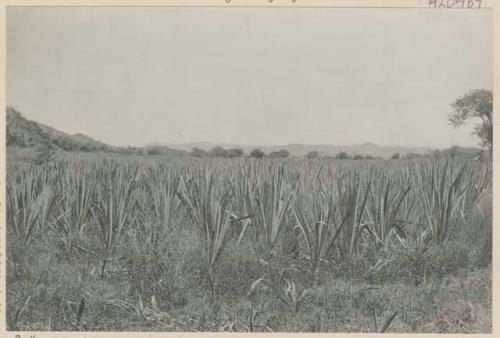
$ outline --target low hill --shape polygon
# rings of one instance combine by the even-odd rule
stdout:
[[[109,145],[81,134],[71,135],[57,130],[53,128],[34,121],[29,120],[22,116],[22,114],[14,108],[7,106],[6,115],[6,120],[7,124],[6,133],[6,140],[7,146],[15,146],[23,148],[32,148],[41,145],[49,145],[58,150],[71,151],[85,151],[89,152],[96,151],[118,151],[118,148]]]
[[[7,107],[6,114],[6,121],[7,125],[6,132],[6,144],[8,147],[31,148],[36,148],[42,145],[48,146],[60,151],[99,152],[105,152],[131,154],[150,154],[176,156],[185,154],[186,152],[173,149],[164,146],[160,147],[149,147],[145,148],[139,147],[118,147],[109,145],[80,133],[71,135],[40,123],[25,118],[19,111],[12,107]]]

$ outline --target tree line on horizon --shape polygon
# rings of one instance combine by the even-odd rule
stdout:
[[[258,148],[253,149],[247,156],[242,149],[238,148],[225,149],[219,145],[207,151],[196,147],[195,147],[189,152],[189,156],[199,158],[205,157],[228,158],[232,158],[249,157],[258,159],[263,158],[287,158],[292,155],[287,150],[283,149],[277,151],[273,151],[267,154],[262,150]],[[367,159],[381,159],[383,158],[369,155],[364,156],[357,154],[353,156],[350,155],[345,152],[340,152],[334,156],[329,155],[325,156],[321,156],[318,151],[313,150],[307,153],[304,157],[308,159],[327,158],[331,158],[343,160],[344,159],[352,159],[356,160]],[[399,154],[395,154],[392,158],[399,158]]]
[[[264,158],[276,158],[301,157],[303,156],[293,156],[286,150],[282,149],[278,151],[273,151],[267,154],[262,150],[257,147],[247,154],[240,148],[225,149],[219,145],[207,151],[195,146],[187,155],[197,158],[237,158],[246,157],[259,159]],[[390,160],[407,159],[413,159],[434,158],[432,159],[466,157],[473,158],[477,157],[482,158],[487,158],[486,152],[482,150],[478,152],[474,149],[463,148],[458,146],[453,146],[446,149],[433,151],[425,154],[419,153],[409,153],[405,154],[395,153],[389,157]],[[318,151],[314,150],[304,155],[303,157],[310,160],[318,159],[322,158],[326,159],[347,160],[383,160],[384,158],[379,156],[356,154],[351,155],[346,152],[342,151],[334,155],[321,155]]]

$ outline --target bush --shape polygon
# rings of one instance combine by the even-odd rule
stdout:
[[[230,158],[237,158],[243,156],[244,152],[241,148],[232,148],[227,152],[227,156]]]
[[[158,155],[162,154],[161,148],[159,147],[149,147],[146,149],[146,153],[149,155]]]
[[[40,165],[44,165],[49,163],[53,161],[55,158],[56,151],[52,145],[48,143],[44,143],[39,146],[37,150],[36,156],[34,160],[34,163]]]
[[[338,153],[335,157],[335,159],[336,159],[340,160],[351,159],[351,158],[348,154],[344,152],[342,152]]]
[[[223,148],[219,146],[212,148],[208,153],[210,157],[216,157],[225,158],[229,156],[228,151]]]
[[[269,155],[269,157],[274,158],[287,158],[289,156],[289,152],[285,150],[281,149],[283,150],[275,151],[271,152]]]
[[[314,159],[319,158],[319,153],[316,151],[311,151],[304,156],[308,159]]]
[[[258,149],[255,149],[250,152],[250,156],[254,158],[258,158],[259,159],[264,157],[265,155],[265,154],[262,150]]]
[[[190,153],[190,156],[199,158],[204,157],[205,157],[209,154],[204,150],[199,148],[193,147]]]

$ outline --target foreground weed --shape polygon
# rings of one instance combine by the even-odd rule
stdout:
[[[286,166],[283,164],[274,169],[270,175],[262,179],[256,189],[248,191],[253,194],[249,199],[249,213],[254,216],[253,221],[256,226],[264,237],[266,245],[272,251],[276,244],[279,234],[286,223],[288,213],[294,193],[291,186],[286,179]]]
[[[33,241],[38,238],[49,223],[49,217],[54,205],[54,194],[45,174],[31,165],[18,168],[16,173],[8,176],[7,191],[7,217],[9,233],[13,234],[20,245],[24,248],[30,247]]]
[[[205,172],[205,174],[201,174],[187,183],[185,179],[181,177],[180,184],[180,195],[187,206],[196,225],[202,229],[204,236],[207,278],[209,283],[209,287],[212,297],[215,297],[215,266],[218,261],[224,245],[226,233],[230,225],[231,219],[229,209],[230,196],[227,191],[221,192],[217,192],[217,184],[213,174],[209,172]]]
[[[101,173],[101,183],[97,189],[97,200],[92,210],[99,223],[98,237],[102,246],[102,254],[101,277],[104,278],[106,264],[115,252],[116,247],[120,244],[125,228],[134,223],[138,213],[136,207],[136,201],[133,195],[138,173],[138,167],[130,164],[124,166],[111,162],[105,164]]]
[[[74,248],[77,244],[81,237],[85,227],[88,223],[91,212],[91,204],[94,197],[94,192],[96,185],[96,181],[92,175],[87,171],[69,167],[60,178],[58,187],[61,200],[57,203],[56,212],[59,215],[54,223],[55,230],[64,246],[68,257],[71,257]]]
[[[455,229],[458,215],[457,211],[463,200],[467,189],[462,187],[461,183],[464,177],[465,165],[456,172],[450,166],[450,161],[443,164],[439,163],[434,163],[428,166],[420,166],[417,170],[423,207],[423,211],[434,240],[436,244],[441,245],[447,242]]]

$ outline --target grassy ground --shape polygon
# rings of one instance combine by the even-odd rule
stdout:
[[[199,283],[203,267],[195,241],[185,233],[178,243],[178,250],[165,253],[164,262],[170,262],[170,255],[183,255],[185,260],[147,272],[136,257],[122,257],[122,263],[111,266],[104,280],[99,277],[99,265],[84,255],[69,261],[53,252],[54,243],[47,242],[43,247],[37,247],[37,253],[24,256],[24,263],[9,264],[8,312],[12,329],[16,325],[19,330],[144,330],[203,331],[228,329],[232,322],[234,331],[249,330],[251,301],[246,295],[253,281],[265,274],[270,281],[260,292],[254,303],[258,312],[255,320],[256,330],[331,332],[372,332],[380,328],[396,310],[396,316],[387,332],[491,332],[491,270],[489,266],[476,268],[461,265],[460,257],[453,257],[454,252],[436,253],[434,272],[420,285],[416,286],[400,265],[387,266],[374,273],[351,271],[339,267],[322,276],[321,286],[309,288],[308,282],[301,279],[298,273],[295,280],[299,295],[305,289],[310,291],[296,306],[286,299],[284,291],[277,284],[277,271],[288,264],[280,264],[278,257],[268,260],[268,266],[257,262],[260,255],[248,248],[230,248],[231,255],[220,273],[225,276],[218,286],[217,298],[214,302]],[[82,297],[86,302],[80,323],[75,322]],[[441,271],[441,260],[451,260],[453,271]],[[13,318],[22,307],[25,311],[16,324]],[[158,273],[158,278],[144,278]],[[138,294],[147,295],[140,299]]]
[[[157,254],[151,255],[131,236],[125,236],[106,266],[105,275],[101,276],[102,259],[98,254],[99,245],[91,226],[87,227],[79,245],[70,255],[66,253],[57,235],[52,231],[45,232],[28,248],[21,248],[12,236],[7,239],[7,322],[9,330],[160,331],[255,331],[364,332],[446,332],[491,333],[491,197],[487,197],[480,205],[460,220],[455,233],[444,245],[432,247],[421,260],[416,259],[410,250],[367,248],[358,258],[328,259],[322,261],[316,281],[310,278],[308,261],[296,247],[294,230],[284,232],[276,250],[266,250],[262,243],[254,241],[252,228],[238,244],[238,231],[229,231],[227,243],[216,267],[215,295],[208,293],[203,233],[191,226],[179,226],[168,236]],[[262,282],[253,283],[262,277]]]

